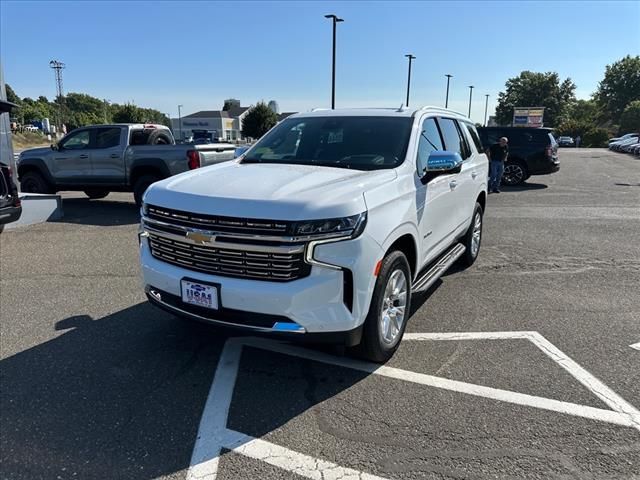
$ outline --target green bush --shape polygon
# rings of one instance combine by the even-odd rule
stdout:
[[[585,133],[582,139],[582,143],[584,147],[591,148],[603,148],[608,146],[609,133],[606,129],[602,128],[594,128]]]

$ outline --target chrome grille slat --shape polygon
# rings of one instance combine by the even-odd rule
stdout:
[[[288,254],[248,251],[220,248],[216,246],[197,245],[186,241],[180,241],[175,237],[167,238],[150,231],[148,237],[152,255],[156,258],[171,264],[210,274],[260,280],[279,281],[289,281],[309,275],[310,266],[304,262],[304,252]],[[238,248],[242,245],[233,245]]]
[[[285,234],[291,231],[291,224],[285,221],[271,220],[264,220],[206,215],[202,214],[194,214],[151,205],[147,205],[147,212],[149,217],[167,221],[174,221],[178,225],[200,228],[207,228],[216,227],[217,231],[228,233],[255,233],[256,235]]]

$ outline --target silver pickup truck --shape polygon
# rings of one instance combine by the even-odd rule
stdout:
[[[36,193],[53,193],[66,190],[83,191],[92,199],[103,198],[113,191],[132,191],[136,202],[140,206],[142,197],[149,184],[185,171],[233,159],[236,147],[231,144],[176,144],[170,130],[166,126],[151,124],[114,124],[82,127],[71,132],[50,148],[39,148],[23,151],[18,160],[18,178],[23,192]]]

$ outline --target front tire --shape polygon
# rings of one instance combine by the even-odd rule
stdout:
[[[399,251],[393,251],[384,258],[376,281],[369,311],[364,324],[362,342],[360,346],[361,356],[368,360],[379,363],[383,363],[389,360],[397,349],[404,333],[410,310],[411,296],[411,275],[408,262],[404,254]]]
[[[472,217],[471,223],[463,238],[463,244],[465,247],[465,252],[460,258],[460,263],[465,267],[469,267],[474,263],[478,256],[482,239],[483,219],[483,211],[482,206],[478,203],[476,203]]]
[[[35,171],[28,171],[22,175],[20,181],[21,191],[25,193],[48,194],[54,193],[53,189],[50,186],[43,176],[39,172]]]

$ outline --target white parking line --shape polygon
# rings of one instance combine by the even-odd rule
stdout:
[[[638,342],[638,343],[630,345],[631,349],[632,348],[640,351],[640,342]]]
[[[566,355],[537,332],[484,332],[406,333],[403,339],[416,341],[445,340],[490,340],[523,339],[529,340],[555,362],[613,409],[608,410],[462,382],[357,360],[345,357],[337,357],[275,341],[258,338],[232,338],[227,341],[220,357],[214,379],[203,412],[187,476],[188,480],[216,480],[219,468],[219,458],[223,448],[267,463],[310,479],[325,479],[384,480],[382,478],[309,456],[226,428],[229,411],[239,368],[242,349],[245,345],[373,374],[462,393],[581,417],[633,428],[640,430],[640,412]]]

